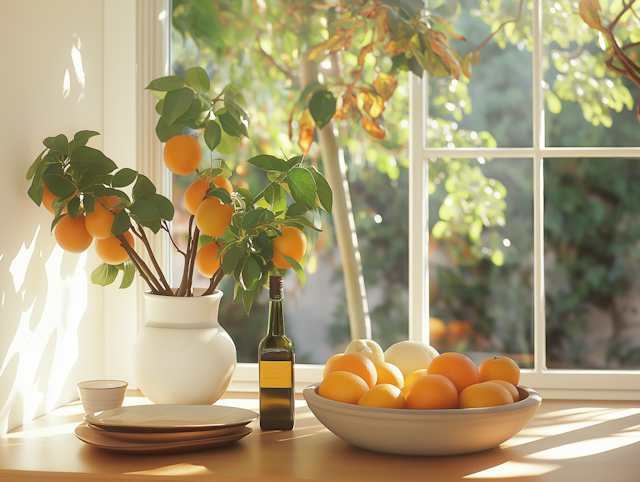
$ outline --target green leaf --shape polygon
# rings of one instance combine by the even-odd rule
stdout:
[[[249,190],[244,188],[238,187],[237,189],[236,187],[236,192],[241,195],[245,202],[251,205],[253,205],[254,201],[254,199],[252,195]]]
[[[114,217],[114,221],[112,225],[111,232],[112,235],[116,235],[123,234],[129,230],[131,226],[131,222],[129,214],[122,208]]]
[[[219,124],[211,120],[206,127],[204,133],[204,139],[206,144],[209,148],[212,151],[216,149],[220,143],[222,138],[222,130]]]
[[[117,165],[103,153],[100,150],[85,146],[79,146],[71,153],[70,160],[70,165],[75,168],[80,172],[88,171],[96,176],[105,175],[110,173],[117,169]]]
[[[270,171],[289,172],[289,167],[286,161],[283,160],[271,155],[266,155],[262,154],[254,157],[246,161],[262,170],[266,171]]]
[[[138,201],[146,201],[151,203],[156,209],[161,218],[170,221],[173,219],[175,212],[174,206],[169,199],[157,193],[148,192],[138,197]]]
[[[281,255],[286,262],[290,264],[291,267],[294,271],[298,277],[302,286],[304,287],[306,280],[305,274],[303,269],[299,263],[294,259],[290,257]]]
[[[42,178],[38,173],[33,179],[32,183],[28,190],[29,197],[33,200],[35,204],[39,206],[42,204],[43,192],[43,185]]]
[[[216,188],[209,193],[208,192],[208,196],[212,196],[216,197],[226,204],[231,204],[232,201],[229,193],[226,189],[222,188]]]
[[[190,85],[198,92],[204,95],[210,90],[210,80],[207,73],[203,68],[199,67],[192,67],[187,72],[187,79]]]
[[[49,190],[53,193],[56,197],[65,199],[71,196],[76,192],[76,188],[73,183],[63,176],[53,174],[55,175],[43,175],[44,182]]]
[[[129,208],[129,213],[141,223],[155,220],[160,219],[160,215],[158,211],[154,205],[148,201],[142,200],[136,200]]]
[[[316,191],[316,187],[313,175],[307,169],[301,168],[292,168],[287,177],[287,184],[290,190],[291,196],[295,202],[300,202],[306,205],[309,209],[313,209],[315,205]]]
[[[288,223],[289,224],[294,223],[299,225],[299,226],[311,228],[313,230],[319,232],[321,231],[314,223],[302,215],[297,215],[299,216],[293,216],[287,220],[292,222]]]
[[[247,212],[243,218],[242,223],[242,228],[247,231],[248,231],[256,227],[260,222],[263,215],[267,210],[263,208],[258,208]]]
[[[287,208],[286,212],[286,216],[293,216],[300,215],[306,213],[309,209],[304,204],[300,203],[293,203]]]
[[[67,137],[63,134],[59,134],[61,135],[56,136],[53,141],[54,150],[61,152],[68,156],[69,152],[69,143]]]
[[[313,95],[309,103],[309,110],[319,129],[321,129],[330,122],[336,110],[336,100],[332,94],[327,90],[317,90]]]
[[[124,187],[129,185],[135,181],[138,175],[137,171],[128,168],[121,169],[114,175],[111,183],[113,187]]]
[[[118,270],[115,266],[103,263],[95,269],[91,275],[91,279],[92,283],[97,285],[106,286],[114,282],[118,274]]]
[[[242,257],[245,253],[244,249],[239,247],[235,247],[227,251],[222,261],[223,270],[225,274],[229,274],[234,271],[238,262]]]
[[[420,78],[422,78],[423,74],[423,69],[418,62],[415,57],[409,57],[411,58],[407,58],[406,62],[407,66],[412,73]]]
[[[256,295],[256,290],[251,290],[249,291],[243,291],[242,296],[243,306],[247,315],[249,315],[252,305]]]
[[[324,176],[314,167],[310,165],[309,170],[313,176],[314,180],[316,184],[317,196],[320,203],[323,209],[329,214],[331,214],[332,208],[332,191],[330,186],[328,182]]]
[[[149,192],[155,193],[156,189],[155,185],[145,176],[139,173],[136,182],[132,190],[132,195],[134,200]]]
[[[168,76],[153,80],[146,88],[148,90],[164,92],[168,92],[177,90],[182,88],[186,86],[185,78],[177,76]]]
[[[219,121],[222,128],[226,133],[233,137],[239,138],[244,137],[249,137],[247,129],[244,123],[237,121],[227,110],[223,113],[219,114],[216,111],[216,116]]]
[[[78,131],[74,136],[73,140],[76,144],[81,145],[85,145],[90,138],[96,136],[100,135],[100,133],[95,131],[85,130],[81,130],[83,131]]]
[[[306,106],[306,99],[308,95],[317,90],[326,88],[325,86],[318,83],[308,85],[300,94],[297,103],[297,111],[302,111]]]
[[[167,94],[164,100],[163,106],[162,117],[166,121],[168,125],[172,125],[175,121],[187,111],[191,104],[191,100],[193,99],[193,92],[187,88],[172,91]]]
[[[74,196],[67,204],[67,211],[71,218],[75,220],[78,215],[80,206],[80,199],[78,196]]]
[[[135,268],[133,264],[129,259],[122,264],[117,266],[118,269],[123,271],[123,275],[121,283],[119,289],[125,289],[129,287],[133,283],[135,276]]]
[[[85,193],[83,197],[83,199],[82,203],[86,213],[92,213],[95,209],[96,198],[91,194]]]
[[[290,158],[286,161],[289,168],[290,169],[301,163],[303,160],[304,156],[300,155],[299,156],[295,156]]]
[[[242,277],[244,284],[247,289],[253,289],[260,278],[261,274],[261,267],[259,263],[250,256],[247,259],[242,270]]]
[[[26,179],[29,180],[34,176],[36,171],[40,166],[42,162],[42,157],[44,153],[48,149],[44,149],[30,167],[27,172]]]
[[[156,132],[158,139],[162,142],[166,142],[173,137],[181,134],[183,127],[184,126],[176,122],[171,125],[169,125],[162,116],[158,121],[156,128]]]

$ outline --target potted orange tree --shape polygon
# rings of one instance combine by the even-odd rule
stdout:
[[[180,249],[171,237],[169,223],[174,217],[173,202],[159,194],[151,179],[130,168],[121,169],[100,150],[87,146],[88,141],[99,133],[86,130],[77,132],[71,140],[63,134],[45,139],[43,150],[28,170],[27,177],[32,183],[27,193],[37,205],[43,204],[54,216],[51,227],[58,244],[66,251],[80,254],[92,245],[102,262],[91,274],[92,282],[104,286],[113,283],[122,271],[121,289],[130,286],[137,272],[146,285],[147,322],[137,338],[133,355],[134,373],[140,389],[155,403],[211,404],[222,395],[230,383],[236,363],[235,345],[218,322],[218,306],[222,293],[216,289],[225,274],[234,277],[234,301],[241,301],[248,313],[256,296],[262,292],[271,274],[284,274],[292,267],[303,285],[307,245],[305,230],[321,231],[319,209],[331,213],[332,193],[327,181],[317,169],[304,163],[303,155],[285,158],[262,154],[246,161],[266,172],[269,182],[260,193],[253,194],[246,188],[233,188],[229,180],[232,172],[223,160],[213,158],[213,153],[221,142],[237,142],[248,135],[249,118],[243,96],[233,83],[213,97],[208,76],[201,67],[188,70],[186,77],[172,76],[156,79],[147,87],[158,99],[156,109],[160,116],[156,129],[159,140],[165,143],[163,156],[166,166],[177,175],[195,177],[185,194],[184,203],[190,215],[186,249]],[[148,239],[163,232],[185,259],[180,286],[170,286]],[[210,280],[208,288],[197,289],[192,286],[195,270]],[[202,141],[211,152],[211,161],[202,169]]]

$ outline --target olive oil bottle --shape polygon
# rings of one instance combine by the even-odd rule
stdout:
[[[294,343],[285,335],[285,328],[283,304],[284,292],[282,275],[271,275],[269,281],[269,293],[270,301],[268,327],[266,335],[259,344],[260,424],[262,430],[292,430],[294,425]]]

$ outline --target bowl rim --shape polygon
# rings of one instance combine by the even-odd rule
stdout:
[[[434,415],[454,415],[468,416],[498,412],[507,412],[532,407],[540,404],[543,398],[532,388],[517,385],[518,389],[527,393],[527,397],[519,401],[510,404],[491,407],[455,409],[400,409],[369,407],[335,401],[327,398],[321,397],[317,392],[320,382],[308,386],[303,389],[303,395],[306,401],[314,403],[328,405],[340,409],[345,409],[352,410],[354,414],[359,413],[362,415],[377,413],[389,414]]]

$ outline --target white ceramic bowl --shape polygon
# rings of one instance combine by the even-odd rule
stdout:
[[[78,393],[84,409],[87,414],[121,407],[125,397],[128,382],[117,380],[93,380],[89,381],[84,381],[77,384]]]
[[[521,400],[512,404],[494,407],[465,409],[434,410],[386,409],[352,405],[323,398],[316,393],[320,383],[304,388],[303,395],[309,407],[319,421],[334,434],[353,445],[379,452],[406,455],[450,455],[476,452],[492,448],[511,438],[526,426],[536,413],[542,400],[539,394],[532,389],[518,386]]]

